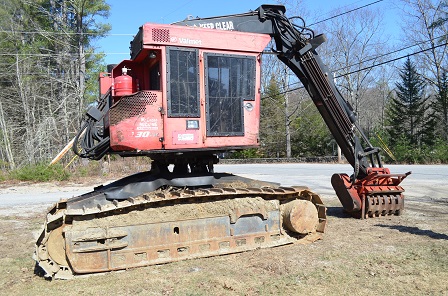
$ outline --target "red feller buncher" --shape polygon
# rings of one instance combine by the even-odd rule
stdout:
[[[148,23],[142,26],[131,44],[131,58],[117,65],[108,73],[101,73],[99,79],[100,95],[96,105],[89,108],[84,122],[74,142],[73,151],[81,157],[97,160],[108,154],[117,154],[125,157],[148,156],[153,160],[150,171],[142,172],[96,188],[92,192],[58,202],[48,212],[43,231],[36,243],[35,260],[45,272],[45,277],[66,279],[78,275],[111,271],[200,257],[220,255],[319,239],[324,231],[326,222],[326,209],[318,195],[303,187],[286,187],[213,171],[220,152],[259,147],[260,91],[260,73],[261,53],[273,38],[275,46],[273,53],[295,73],[308,92],[347,160],[354,168],[354,175],[334,174],[331,181],[345,211],[359,217],[398,214],[403,210],[403,189],[399,184],[408,174],[392,174],[382,164],[378,148],[373,147],[358,125],[352,108],[335,87],[332,74],[317,55],[316,48],[325,41],[324,35],[316,35],[302,23],[298,26],[285,16],[285,7],[277,5],[263,5],[254,11],[242,14],[200,19],[190,19],[170,25]]]

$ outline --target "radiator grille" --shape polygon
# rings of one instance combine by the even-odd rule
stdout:
[[[110,125],[115,125],[125,119],[137,116],[146,112],[147,105],[152,105],[157,102],[157,94],[152,92],[144,91],[131,96],[127,96],[122,98],[119,102],[110,109]]]
[[[152,31],[152,41],[157,42],[170,42],[170,33],[168,29],[161,29],[153,28]]]

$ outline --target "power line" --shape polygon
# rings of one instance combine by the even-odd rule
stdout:
[[[354,9],[347,11],[331,17],[327,18],[323,20],[318,21],[307,26],[311,26],[330,20],[341,16],[355,11],[361,9],[375,4],[381,2],[385,0],[377,0],[379,1],[372,2]]]
[[[333,72],[336,72],[344,69],[353,67],[354,66],[359,65],[362,63],[364,63],[386,56],[405,50],[422,44],[433,41],[442,37],[446,35],[440,35],[442,36],[435,37],[428,40],[423,41],[415,43],[411,45],[394,50],[390,52],[373,57],[358,63],[350,65],[334,70]]]
[[[332,72],[336,72],[359,65],[362,63],[365,63],[386,56],[408,49],[419,45],[439,39],[446,35],[440,35],[440,36],[432,38],[431,39],[415,43],[414,44],[397,49],[390,52],[379,55],[373,57],[358,63],[342,67],[332,71]],[[44,57],[75,56],[79,55],[74,53],[73,54],[61,53],[46,54],[28,53],[0,53],[0,56],[40,56]],[[113,55],[128,55],[130,52],[101,52],[96,54]],[[93,52],[88,54],[94,54]],[[294,83],[290,85],[298,84]]]
[[[400,48],[390,52],[376,56],[366,60],[362,61],[362,63],[368,62],[372,60],[378,59],[378,58],[390,55],[416,46],[429,42],[433,41],[445,36],[446,35],[440,35],[440,36],[432,38],[428,40],[419,42],[405,47]],[[33,53],[0,53],[0,56],[50,56],[48,57],[55,56],[78,56],[78,54],[72,53],[74,54],[60,53],[47,54]],[[130,52],[99,52],[95,54],[113,55],[128,55]],[[342,70],[346,68],[352,67],[360,64],[361,63],[354,64],[337,69],[332,72],[336,72]],[[94,54],[96,53],[88,53],[90,54]]]
[[[366,67],[359,69],[346,73],[336,76],[333,78],[338,78],[353,74],[359,72],[371,69],[375,67],[383,65],[392,62],[411,56],[431,50],[439,47],[448,45],[448,42],[441,44],[412,53],[408,54],[392,59],[376,64]],[[280,92],[279,92],[274,95],[280,95],[295,91],[304,88],[304,86],[300,86],[300,87],[291,88],[287,90]],[[265,99],[270,97],[272,96],[265,96],[260,99]],[[296,84],[301,83],[299,82],[297,83],[293,83]]]
[[[344,77],[355,73],[363,71],[392,62],[411,56],[413,56],[439,47],[448,45],[448,42],[441,44],[412,53],[408,54],[392,59],[376,64],[366,67],[359,69],[343,74],[334,77],[337,78]],[[305,88],[302,86],[294,88],[291,88],[285,91],[279,92],[275,95],[280,95],[284,94],[300,89]],[[48,74],[46,73],[23,73],[21,74],[28,75],[39,75]],[[265,99],[271,97],[269,96],[265,96],[260,99]]]
[[[446,35],[440,35],[440,36],[432,38],[428,40],[423,41],[404,47],[394,50],[390,52],[375,56],[361,62],[363,63],[396,53],[422,44],[433,41],[445,36]],[[31,53],[0,53],[0,56],[41,56],[68,56],[72,55],[74,56],[78,56],[78,54],[72,53],[74,54],[60,53],[47,54]],[[113,55],[128,55],[130,52],[99,52],[95,54]],[[332,71],[336,72],[347,68],[351,67],[361,64],[357,63],[352,65],[346,66]],[[96,53],[88,53],[90,54],[94,54]]]
[[[24,34],[28,34],[57,35],[88,35],[115,36],[133,36],[136,34],[122,33],[97,33],[89,32],[91,33],[85,32],[81,33],[75,32],[64,32],[44,31],[18,31],[4,30],[0,30],[0,33],[13,33]]]
[[[411,56],[431,50],[439,47],[448,45],[448,42],[447,42],[435,46],[412,53],[396,58],[370,66],[366,67],[353,71],[334,77],[337,78],[353,74],[358,72],[367,70],[372,68],[375,67],[383,65],[387,63],[393,62],[401,59],[407,57]]]
[[[415,55],[440,47],[448,45],[448,42],[446,42],[429,48],[423,49],[419,51],[403,55],[399,57],[395,58],[376,64],[359,69],[349,72],[334,77],[338,78],[342,77],[363,71],[395,61],[399,60],[406,57]],[[415,46],[429,42],[440,37],[435,37],[435,38],[410,45],[394,51],[381,55],[374,57],[362,62],[364,62],[376,59],[380,57],[386,56],[403,50],[411,48]],[[341,70],[350,68],[357,65],[359,65],[362,63],[356,63],[358,64],[353,64],[336,70],[331,72],[336,72]],[[304,87],[298,87],[290,89],[278,93],[279,95],[284,94]],[[48,73],[21,73],[27,75],[42,75]],[[287,86],[292,86],[301,82],[296,82]],[[0,53],[0,55],[17,55],[15,54],[4,54]],[[45,54],[29,54],[32,55],[47,55]],[[23,55],[28,55],[26,54],[20,54]]]
[[[366,60],[359,63],[340,68],[334,71],[335,72],[368,62],[379,58],[385,56],[411,48],[415,46],[429,42],[443,36],[439,36],[439,37],[424,41],[395,50],[391,52],[376,56]],[[350,72],[336,77],[337,78],[356,73],[368,69],[395,61],[407,56],[411,56],[431,49],[431,48],[417,52],[409,54],[395,59],[389,60],[379,64],[377,64],[360,69],[356,70]],[[0,53],[0,56],[68,56],[79,56],[76,54],[67,54],[63,53],[59,54],[38,54],[4,53]],[[352,12],[378,3],[385,0],[378,0],[348,11],[314,23],[310,25],[310,26],[327,21],[329,20]],[[66,34],[73,35],[79,34],[94,35],[98,35],[101,33],[79,33],[71,32],[65,33],[61,32],[33,31],[23,31],[18,33],[31,34],[47,33],[54,34],[58,34],[62,35]],[[102,52],[98,54],[111,55],[122,55],[129,54],[128,52],[124,53],[108,53]],[[128,36],[134,34],[116,34],[102,34],[105,36]],[[303,88],[301,87],[295,88],[279,93],[281,94],[298,89]],[[191,2],[190,0],[183,5],[177,9],[173,11],[173,12],[181,8]],[[44,73],[29,73],[35,75],[41,75]],[[15,31],[10,31],[0,30],[0,32],[13,32]],[[433,47],[436,48],[447,44],[443,44]],[[299,83],[299,82],[288,85],[290,86]],[[361,2],[359,1],[354,3]]]
[[[65,32],[43,31],[20,31],[4,30],[0,30],[0,33],[9,33],[30,34],[63,35],[89,35],[96,36],[94,35],[109,36],[133,36],[136,34],[124,33],[106,33],[84,32]],[[381,2],[385,0],[378,0],[367,4],[340,14],[333,16],[323,20],[318,21],[309,25],[310,26],[318,24],[341,16],[352,12],[372,5]],[[167,16],[180,9],[193,1],[194,0],[190,0],[176,9],[166,15],[162,17],[162,19]]]
[[[32,56],[51,57],[67,57],[74,56],[78,57],[80,55],[76,53],[59,53],[49,54],[29,53],[0,53],[0,56]],[[129,55],[129,52],[123,53],[118,53],[120,52],[112,53],[98,52],[96,53],[86,53],[83,55],[125,55],[123,54]]]
[[[376,56],[373,57],[355,64],[348,65],[335,70],[332,70],[333,73],[346,69],[350,69],[350,68],[373,60],[399,52],[416,46],[429,42],[439,39],[439,38],[445,36],[443,35],[436,37],[423,41],[415,43],[411,45],[403,47],[387,53]],[[296,82],[289,84],[288,87],[298,84],[302,83],[300,82]],[[353,73],[360,72],[355,70]],[[337,76],[340,77],[345,75],[340,75],[342,76]],[[403,58],[402,56],[400,59]],[[391,62],[392,60],[388,61]]]
[[[189,0],[191,1],[188,1],[182,5],[175,9],[170,12],[162,17],[162,19],[163,19],[168,16],[182,8],[191,3],[194,0]]]

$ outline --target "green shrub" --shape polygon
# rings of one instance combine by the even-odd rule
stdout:
[[[9,174],[9,178],[18,180],[23,181],[32,181],[41,182],[54,181],[58,181],[69,180],[70,174],[66,171],[62,165],[57,164],[50,166],[46,163],[39,163],[37,164],[27,165],[23,167],[13,170]]]
[[[236,151],[227,156],[228,158],[237,159],[260,158],[259,157],[261,156],[258,149],[256,148],[249,148],[251,149],[239,150],[241,151]]]
[[[1,171],[0,174],[0,182],[6,181],[8,178],[8,176],[6,172],[5,171]]]
[[[80,161],[71,167],[72,176],[77,177],[82,177],[80,178],[87,177],[97,176],[101,175],[101,165],[99,161],[86,161],[88,162],[82,161]]]
[[[430,152],[434,159],[438,160],[440,163],[444,163],[444,164],[448,163],[448,143],[444,142],[444,141],[439,139],[439,140],[436,141],[435,145],[432,146],[433,149]]]
[[[422,164],[437,163],[448,163],[448,144],[442,140],[437,140],[435,144],[430,146],[423,144],[419,146],[411,144],[409,140],[404,137],[400,137],[392,147],[390,147],[396,159],[396,163]],[[388,161],[392,161],[389,157],[385,157]]]

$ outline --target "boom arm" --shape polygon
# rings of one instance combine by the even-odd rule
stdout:
[[[326,40],[324,35],[315,36],[312,30],[304,26],[298,26],[285,16],[285,7],[280,5],[262,5],[257,10],[242,14],[205,18],[189,19],[173,24],[177,25],[192,26],[265,34],[269,34],[275,41],[275,47],[274,51],[279,59],[291,69],[300,80],[309,94],[346,158],[354,169],[354,174],[350,177],[345,174],[334,174],[332,178],[332,184],[345,210],[361,217],[388,214],[399,214],[403,208],[404,190],[399,184],[410,172],[403,174],[390,174],[389,170],[382,165],[379,148],[373,147],[358,124],[357,119],[350,104],[342,96],[335,86],[332,73],[324,64],[315,49]]]
[[[245,32],[268,34],[274,39],[276,47],[274,51],[279,59],[289,67],[300,80],[308,92],[349,163],[355,168],[355,175],[360,178],[367,176],[367,168],[377,166],[382,167],[379,155],[379,149],[373,147],[368,140],[357,123],[356,117],[350,105],[342,96],[336,88],[333,81],[333,75],[321,60],[315,49],[326,40],[324,35],[315,36],[311,30],[304,27],[297,27],[284,15],[285,11],[284,5],[262,5],[255,11],[243,14],[207,18],[189,19],[174,24],[178,25],[195,26],[209,28],[228,29]],[[357,134],[361,136],[366,144],[366,148],[362,147],[361,142]]]

